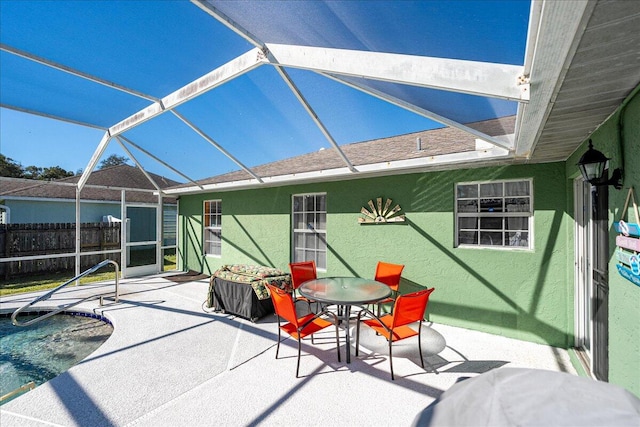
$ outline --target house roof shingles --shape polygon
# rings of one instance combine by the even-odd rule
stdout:
[[[452,127],[446,127],[423,131],[366,141],[342,145],[341,149],[354,166],[420,158],[471,151],[475,150],[476,138],[470,134]],[[266,177],[301,173],[345,167],[345,163],[336,151],[331,148],[318,151],[254,167],[250,169],[259,176]],[[515,123],[515,115],[468,124],[467,126],[490,136],[510,135],[514,133]],[[196,181],[201,185],[216,184],[244,180],[251,177],[244,171],[234,171]],[[192,186],[192,184],[182,184],[172,188],[183,188]],[[420,137],[422,149],[418,150],[417,142]]]
[[[127,165],[119,165],[95,171],[91,174],[81,193],[82,200],[113,201],[121,201],[121,188],[126,188],[126,202],[157,203],[157,197],[151,192],[134,191],[135,189],[150,190],[156,190],[139,168]],[[75,199],[75,186],[61,184],[76,184],[81,176],[75,176],[53,181],[46,181],[4,178],[0,187],[0,198],[19,197],[32,198],[67,199]],[[181,184],[179,182],[148,172],[148,173],[161,189]],[[173,202],[174,198],[166,198],[169,203]],[[92,187],[93,186],[100,186],[100,188]]]

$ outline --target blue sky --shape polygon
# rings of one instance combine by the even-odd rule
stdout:
[[[4,44],[160,98],[252,48],[248,43],[189,2],[179,1],[56,1],[0,0],[0,39]],[[220,3],[267,43],[296,43],[508,63],[522,65],[529,9],[529,1],[498,1],[306,2]],[[331,147],[272,68],[265,65],[178,108],[187,117],[248,167],[321,149]],[[46,111],[52,114],[109,127],[146,106],[149,101],[123,94],[1,52],[0,95],[3,104]],[[440,125],[308,71],[287,70],[339,145],[427,129]],[[0,112],[0,152],[26,166],[60,166],[72,172],[85,167],[103,134],[101,130],[74,125],[2,108]],[[235,169],[238,167],[168,113],[128,132],[125,136],[196,180]],[[425,90],[417,95],[432,99],[434,107],[459,116],[460,120],[516,113],[514,104],[446,95],[442,98]],[[174,173],[132,148],[133,153],[149,171],[176,179]],[[126,155],[114,140],[104,154]],[[461,104],[473,105],[472,113],[456,113]],[[290,14],[286,18],[277,11],[285,6]]]

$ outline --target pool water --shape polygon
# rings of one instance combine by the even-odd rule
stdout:
[[[113,327],[106,319],[75,312],[58,314],[29,326],[19,327],[13,325],[8,315],[0,316],[0,395],[3,395],[31,381],[35,381],[36,386],[40,385],[64,372],[85,358],[106,341],[113,331]],[[18,317],[22,323],[36,316],[32,314]]]

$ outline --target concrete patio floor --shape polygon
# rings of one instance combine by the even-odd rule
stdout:
[[[92,354],[66,372],[0,407],[1,426],[268,426],[272,425],[289,426],[409,426],[420,412],[460,379],[503,367],[524,367],[575,373],[565,350],[444,325],[427,323],[423,327],[423,350],[427,361],[437,368],[438,374],[423,370],[420,365],[416,342],[413,338],[394,345],[394,369],[397,380],[391,381],[386,341],[366,328],[362,329],[361,354],[345,364],[344,335],[341,342],[342,362],[337,361],[334,331],[330,328],[318,334],[314,346],[309,339],[303,341],[300,378],[295,377],[297,346],[290,337],[282,342],[279,360],[275,359],[277,328],[276,318],[272,314],[255,323],[227,314],[208,313],[204,306],[209,280],[182,274],[152,276],[121,281],[120,303],[108,301],[100,308],[96,300],[74,308],[103,315],[113,323],[114,331],[110,338]],[[114,286],[102,284],[68,288],[39,306],[51,308],[77,296]],[[1,297],[0,311],[10,311],[30,301],[36,294]]]

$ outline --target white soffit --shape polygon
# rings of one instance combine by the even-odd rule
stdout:
[[[530,157],[539,139],[547,119],[552,109],[559,90],[561,86],[596,3],[588,0],[576,0],[572,1],[539,1],[532,4],[532,9],[539,7],[539,13],[532,13],[532,20],[530,24],[530,35],[536,34],[535,40],[528,39],[526,57],[530,64],[525,64],[526,70],[530,69],[529,80],[531,94],[529,104],[519,103],[516,133],[516,156]],[[533,18],[540,16],[539,22],[534,22]],[[531,26],[537,26],[537,31],[532,30]]]

